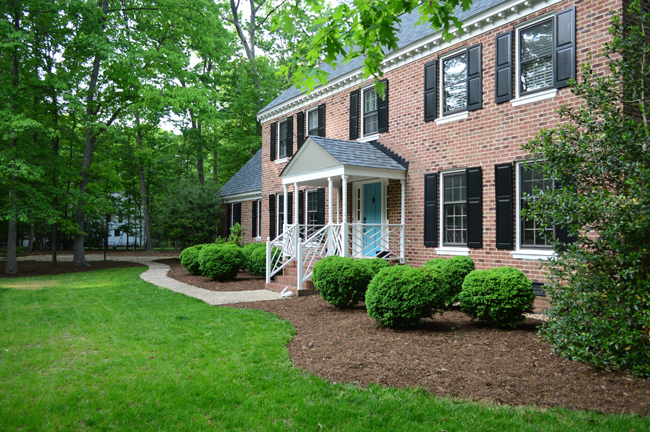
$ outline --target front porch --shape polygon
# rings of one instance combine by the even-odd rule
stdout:
[[[319,224],[311,220],[304,221],[278,220],[279,235],[273,239],[267,238],[266,287],[277,290],[287,286],[298,294],[310,292],[312,285],[310,281],[315,263],[326,256],[334,255],[357,258],[378,258],[403,263],[405,258],[405,189],[406,167],[382,151],[374,144],[310,137],[281,173],[283,190],[282,199],[278,204],[283,209],[298,209],[293,213],[308,212],[309,208],[302,209],[298,191],[326,186],[323,196],[323,213]],[[396,207],[398,203],[393,194],[391,220],[389,216],[389,182],[396,187],[398,180],[400,189],[399,212]],[[270,280],[284,270],[286,274],[277,277],[275,285]],[[293,197],[294,202],[289,202],[289,196]]]

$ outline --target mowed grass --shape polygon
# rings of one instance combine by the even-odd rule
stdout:
[[[418,389],[402,390],[378,387],[360,388],[347,384],[333,384],[293,367],[286,346],[295,330],[290,323],[262,311],[218,308],[139,280],[140,267],[55,276],[0,280],[0,408],[0,430],[45,431],[106,430],[129,431],[397,431],[650,431],[650,419],[642,417],[502,406],[433,397]],[[3,287],[21,285],[38,286],[41,289],[12,289]]]

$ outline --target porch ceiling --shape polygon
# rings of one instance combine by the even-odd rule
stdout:
[[[342,175],[348,175],[348,182],[352,182],[378,178],[399,179],[406,179],[406,168],[370,143],[332,139],[321,137],[308,137],[301,147],[284,169],[280,175],[283,184],[294,184],[316,186],[328,186],[328,177],[332,178],[334,187],[340,186]]]

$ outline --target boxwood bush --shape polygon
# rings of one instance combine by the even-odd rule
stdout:
[[[391,266],[390,263],[383,259],[379,258],[363,258],[357,260],[358,263],[365,266],[367,268],[372,272],[373,277],[382,269]]]
[[[461,310],[473,319],[477,319],[498,327],[515,327],[526,319],[522,314],[532,312],[532,307],[535,296],[531,282],[522,271],[509,267],[501,267],[487,270],[474,270],[465,279],[462,290],[458,297],[460,302]]]
[[[179,256],[181,264],[190,274],[195,275],[201,275],[200,268],[198,259],[201,245],[191,246],[183,250]]]
[[[241,248],[233,244],[211,244],[203,246],[199,253],[199,260],[201,274],[221,282],[229,280],[235,279],[239,270],[244,262],[244,256]]]
[[[247,265],[248,270],[261,277],[266,277],[266,243],[260,243],[265,247],[254,248],[249,257]],[[272,249],[275,257],[275,261],[274,265],[282,259],[282,254],[278,248],[274,247]],[[277,274],[283,274],[281,272]]]
[[[405,265],[383,268],[372,280],[367,290],[365,299],[368,315],[384,326],[403,328],[412,327],[420,324],[421,320],[444,310],[448,289],[446,280],[439,271],[425,268],[417,269]]]
[[[324,300],[336,307],[341,308],[352,307],[364,299],[368,285],[373,277],[373,273],[367,264],[360,263],[359,261],[352,258],[335,256],[330,256],[321,260],[314,265],[312,279],[316,288]]]
[[[257,242],[249,243],[242,247],[242,251],[244,255],[244,263],[243,267],[252,272],[250,259],[253,252],[258,249],[265,249],[267,243]]]
[[[423,267],[438,270],[447,281],[449,288],[448,298],[446,302],[449,308],[454,303],[458,301],[458,295],[461,291],[463,282],[468,274],[475,269],[474,261],[469,257],[463,256],[455,256],[449,259],[441,258],[435,258],[425,263]]]

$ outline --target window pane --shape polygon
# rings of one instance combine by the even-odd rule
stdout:
[[[549,20],[524,30],[520,31],[520,50],[521,74],[520,79],[522,92],[530,91],[548,87],[553,84],[553,43],[552,20]]]
[[[319,135],[318,134],[318,110],[313,110],[308,113],[308,135],[315,136]]]
[[[544,177],[541,173],[535,171],[521,166],[520,169],[520,188],[521,192],[520,201],[521,210],[528,208],[527,202],[530,197],[553,187],[553,181]],[[545,238],[544,231],[553,234],[553,227],[543,229],[534,221],[521,216],[520,225],[522,233],[521,246],[536,246],[547,247],[551,243]]]
[[[378,131],[378,115],[376,112],[373,114],[371,114],[364,116],[364,135],[374,133]]]
[[[444,90],[444,112],[448,112],[466,108],[467,104],[467,59],[466,52],[457,56],[444,60],[443,64],[444,74],[443,82]]]
[[[364,91],[364,114],[366,114],[377,110],[377,95],[373,87]]]
[[[466,177],[464,173],[443,175],[444,192],[443,190],[444,201],[443,234],[444,244],[453,245],[465,245],[467,242],[467,215],[466,192]]]

